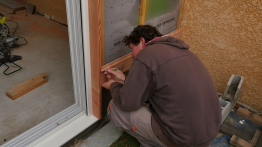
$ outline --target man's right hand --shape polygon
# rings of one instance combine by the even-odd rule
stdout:
[[[106,70],[109,71],[104,73],[105,74],[106,74],[108,79],[113,79],[117,82],[121,84],[124,84],[125,79],[125,75],[124,74],[121,70],[114,71],[112,70],[116,68],[110,68]]]

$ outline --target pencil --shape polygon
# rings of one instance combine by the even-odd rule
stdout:
[[[116,71],[122,69],[120,68],[116,68],[118,69],[113,69],[113,71]],[[101,71],[101,73],[108,72],[107,70],[103,70],[105,71]]]

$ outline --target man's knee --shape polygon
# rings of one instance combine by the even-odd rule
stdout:
[[[125,112],[118,108],[115,104],[113,100],[111,101],[110,102],[108,106],[108,117],[115,126],[125,129],[129,129],[130,127],[130,112]]]
[[[107,116],[111,121],[111,114],[112,116],[111,110],[113,103],[112,105],[113,100],[112,99],[109,103],[108,107],[107,108]]]
[[[117,125],[119,120],[119,118],[118,120],[119,114],[117,113],[119,113],[115,105],[113,104],[114,102],[115,101],[111,100],[108,106],[107,111],[107,116],[115,126],[120,126],[118,125]]]

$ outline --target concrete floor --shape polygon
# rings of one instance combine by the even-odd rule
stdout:
[[[84,141],[79,147],[108,147],[113,143],[122,135],[123,131],[122,129],[117,127],[112,124],[112,122],[109,122],[102,128],[91,136],[85,140]]]
[[[18,14],[10,14],[12,11],[0,5],[0,13],[4,14],[7,18],[10,18],[18,23],[19,27],[14,35],[25,37],[29,41],[27,45],[12,49],[11,51],[13,55],[20,55],[24,58],[20,61],[15,62],[23,68],[21,71],[7,76],[2,73],[7,68],[4,66],[0,67],[0,145],[8,141],[29,129],[61,111],[74,103],[74,98],[71,65],[69,43],[67,27],[66,27],[37,14],[31,15],[27,15],[25,10],[16,12]],[[45,71],[48,75],[48,82],[41,86],[15,100],[12,100],[6,96],[6,91],[15,85],[39,74]],[[5,23],[9,26],[11,34],[13,32],[16,26],[15,22],[7,21]],[[18,43],[23,45],[24,41],[21,38]]]
[[[80,139],[80,143],[81,143],[79,146],[75,145],[71,145],[71,147],[108,147],[110,146],[122,135],[123,131],[121,128],[116,127],[110,122],[106,124],[106,125],[86,139]],[[262,131],[262,126],[260,126],[251,121],[236,114],[236,109],[233,109],[226,118],[224,122],[225,122],[240,129],[244,131],[248,134],[255,134],[255,131],[258,130]],[[233,147],[230,143],[231,136],[226,135],[220,132],[218,132],[216,138],[214,138],[211,144],[211,147]],[[126,141],[126,146],[128,141],[130,141],[128,137],[125,141]]]

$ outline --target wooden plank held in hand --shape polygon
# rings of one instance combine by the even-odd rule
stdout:
[[[234,135],[233,135],[230,140],[230,144],[231,144],[237,147],[252,147],[254,146],[250,143]]]
[[[260,117],[260,116],[249,111],[241,107],[239,107],[236,113],[238,115],[247,119],[248,119],[253,122],[261,126],[262,126],[262,117]]]
[[[101,71],[107,70],[109,68],[121,68],[121,71],[124,72],[128,70],[129,70],[131,64],[133,60],[131,57],[131,53],[129,53],[125,55],[105,65],[101,67]],[[104,74],[105,73],[101,73],[101,83],[103,83],[107,82],[108,79],[107,78]]]
[[[45,73],[41,73],[43,74],[40,74],[21,83],[14,86],[6,92],[7,96],[13,100],[14,100],[19,97],[38,87],[42,85],[47,82],[47,79],[45,77],[48,75]]]

